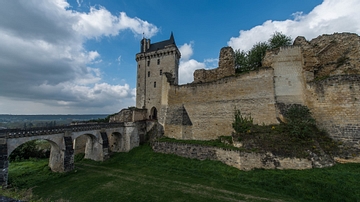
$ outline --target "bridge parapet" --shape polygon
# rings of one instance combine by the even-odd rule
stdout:
[[[84,124],[80,125],[62,126],[55,127],[39,128],[33,128],[25,130],[23,129],[9,129],[1,130],[0,133],[7,138],[16,138],[33,136],[46,135],[56,134],[60,133],[64,133],[67,131],[78,132],[82,131],[95,130],[99,130],[105,128],[114,128],[123,127],[125,123],[106,123],[102,124]]]

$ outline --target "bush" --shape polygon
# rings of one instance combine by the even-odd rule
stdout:
[[[251,115],[248,117],[243,117],[241,114],[240,110],[235,110],[234,115],[234,123],[233,121],[232,126],[236,133],[245,133],[249,131],[253,125],[253,117],[252,119]]]
[[[236,73],[248,72],[249,71],[256,70],[260,67],[262,66],[262,61],[265,55],[267,50],[277,48],[283,46],[287,46],[291,45],[291,41],[292,41],[291,37],[285,35],[280,32],[275,32],[272,36],[268,41],[269,42],[259,42],[254,45],[248,52],[246,52],[242,50],[235,50],[235,63]]]
[[[305,106],[295,104],[297,105],[293,105],[286,111],[285,115],[286,125],[291,135],[304,139],[309,138],[313,136],[313,129],[316,128],[315,124],[315,120],[316,119],[312,118],[310,110]]]
[[[280,32],[275,32],[269,40],[268,39],[269,44],[269,48],[272,49],[278,48],[284,46],[290,46],[292,41],[292,38],[283,34]]]

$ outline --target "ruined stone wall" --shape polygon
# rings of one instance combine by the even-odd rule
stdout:
[[[183,85],[181,86],[170,86],[168,93],[168,104],[166,107],[166,120],[162,120],[164,125],[165,136],[181,139],[202,139],[200,140],[214,139],[223,135],[230,135],[233,130],[231,125],[233,121],[235,109],[239,109],[243,115],[250,115],[254,118],[254,122],[260,124],[272,124],[277,123],[275,109],[275,96],[273,80],[273,69],[269,68],[265,68],[260,70],[236,76],[224,78],[213,82]]]
[[[308,83],[307,88],[307,105],[310,109],[319,126],[329,132],[330,136],[336,140],[340,140],[353,146],[360,149],[360,75],[338,75],[321,80]]]
[[[154,142],[152,145],[153,150],[156,152],[168,154],[174,154],[183,157],[196,159],[203,160],[207,159],[220,161],[230,166],[237,168],[241,170],[250,170],[255,168],[272,169],[306,169],[315,168],[326,167],[334,165],[332,161],[328,162],[318,161],[322,158],[317,157],[309,159],[291,158],[286,157],[276,156],[270,153],[264,153],[244,152],[233,150],[219,148],[206,146],[194,145],[180,143],[158,142]]]
[[[118,113],[110,117],[109,121],[110,123],[119,122],[133,122],[137,121],[144,120],[147,118],[147,109],[142,109],[132,108],[130,109],[123,109]]]
[[[219,67],[215,69],[210,70],[200,69],[195,71],[194,74],[194,82],[192,83],[198,83],[209,82],[213,81],[229,76],[235,75],[235,62],[234,57],[235,59],[235,54],[232,48],[230,47],[225,47],[221,49],[219,59]]]
[[[303,77],[303,66],[302,68],[303,60],[301,50],[301,48],[297,46],[292,46],[288,47],[282,47],[274,51],[268,52],[265,59],[263,63],[264,66],[268,66],[274,68],[274,82],[275,88],[276,102],[280,103],[291,104],[305,104],[304,97],[305,80]]]

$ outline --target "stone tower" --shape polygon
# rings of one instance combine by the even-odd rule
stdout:
[[[146,108],[148,111],[148,117],[152,119],[157,119],[158,110],[161,108],[161,101],[163,92],[162,87],[163,78],[166,75],[167,78],[173,81],[174,85],[178,83],[178,78],[179,60],[181,56],[180,52],[176,45],[174,38],[173,33],[171,33],[170,39],[163,41],[151,44],[150,39],[143,38],[141,41],[141,46],[140,53],[136,54],[137,67],[136,108]]]

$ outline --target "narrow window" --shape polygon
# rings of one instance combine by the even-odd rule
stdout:
[[[156,82],[154,82],[154,88],[156,88]]]
[[[147,66],[151,65],[150,64],[150,60],[148,61],[147,62]]]
[[[148,77],[150,77],[150,71],[148,71]]]
[[[138,68],[140,68],[140,65],[138,65]]]
[[[160,59],[158,59],[157,62],[158,66],[160,63]]]
[[[140,83],[138,83],[138,87],[140,87]]]
[[[160,70],[160,75],[162,75],[162,70]]]

